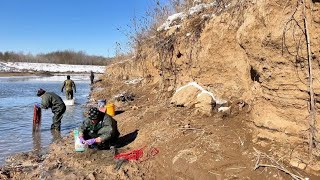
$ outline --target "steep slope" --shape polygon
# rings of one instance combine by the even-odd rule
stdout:
[[[170,21],[170,26],[166,29],[161,29],[156,35],[144,41],[139,52],[133,59],[110,66],[107,70],[109,76],[113,78],[130,79],[136,77],[145,77],[145,83],[156,83],[162,92],[162,97],[171,97],[175,89],[189,82],[195,81],[211,92],[232,103],[243,99],[250,107],[250,116],[247,120],[251,123],[254,130],[253,141],[271,149],[276,148],[275,154],[281,155],[291,153],[289,160],[293,166],[297,162],[307,165],[308,170],[320,171],[320,164],[316,161],[310,162],[308,153],[310,125],[309,120],[309,95],[307,53],[302,19],[303,7],[301,3],[285,1],[269,0],[258,0],[253,2],[249,1],[233,1],[229,4],[224,6],[213,5],[191,14],[189,10],[186,16],[182,16]],[[316,104],[318,108],[319,80],[319,66],[320,26],[319,1],[307,2],[307,14],[313,58],[312,64],[314,69],[314,89],[316,97]],[[318,143],[320,139],[318,131],[314,131],[313,138],[313,155],[317,160],[320,156]],[[317,123],[315,129],[319,129],[319,124]],[[278,146],[271,147],[276,142]]]
[[[63,141],[52,144],[48,155],[42,159],[22,155],[22,164],[16,158],[13,163],[20,165],[15,168],[10,166],[1,169],[0,178],[31,179],[37,178],[60,179],[293,179],[306,179],[319,179],[319,132],[315,131],[312,148],[313,160],[309,159],[308,142],[310,129],[309,118],[309,102],[308,67],[303,30],[302,11],[301,3],[275,0],[239,1],[207,1],[203,4],[196,0],[193,8],[169,17],[163,26],[159,27],[156,35],[142,40],[135,56],[131,59],[108,66],[106,75],[96,84],[92,96],[96,99],[105,98],[116,103],[118,114],[114,117],[118,122],[122,139],[131,138],[129,142],[118,147],[120,152],[143,148],[149,159],[142,162],[131,162],[123,164],[119,171],[114,170],[114,162],[110,152],[90,150],[84,153],[74,153],[72,137],[66,137]],[[199,113],[195,106],[178,107],[170,103],[175,91],[189,82],[196,82],[207,90],[221,99],[229,101],[224,106],[231,106],[231,112],[223,113],[214,111],[211,115]],[[314,89],[316,96],[316,106],[319,107],[319,75],[320,15],[320,2],[316,0],[307,3],[307,7],[314,73]],[[135,95],[134,101],[117,102],[115,96],[127,91]],[[160,152],[153,157],[149,150],[154,146]],[[245,102],[243,107],[236,102]],[[319,130],[318,124],[314,129]]]

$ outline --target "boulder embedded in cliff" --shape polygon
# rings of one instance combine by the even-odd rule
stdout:
[[[173,96],[171,102],[171,104],[175,104],[177,106],[183,106],[190,107],[196,104],[196,100],[197,96],[200,91],[199,89],[194,86],[187,86],[185,87],[180,89],[176,91],[176,92]]]
[[[177,89],[171,100],[171,104],[175,104],[177,106],[184,106],[191,107],[195,105],[198,111],[199,112],[206,115],[211,116],[213,111],[213,107],[217,104],[221,104],[227,101],[221,100],[218,98],[212,93],[206,90],[195,82],[190,82],[188,84]]]
[[[211,96],[207,93],[199,93],[201,94],[197,95],[197,104],[195,106],[199,111],[200,112],[206,115],[211,116],[213,111],[213,106],[215,103],[215,102],[212,97],[213,96]]]

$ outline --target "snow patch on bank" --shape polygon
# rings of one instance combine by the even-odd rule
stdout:
[[[104,73],[106,67],[105,66],[85,65],[78,65],[62,64],[42,63],[37,63],[17,62],[1,62],[0,60],[0,72],[33,72],[38,71],[59,72],[75,72],[79,73],[88,72],[92,71],[96,73]]]
[[[168,17],[166,21],[160,26],[157,29],[157,31],[166,31],[172,28],[176,28],[177,29],[181,28],[181,22],[188,17],[190,17],[194,15],[202,12],[205,10],[216,6],[218,4],[215,2],[207,4],[203,3],[199,3],[202,1],[196,1],[194,2],[196,5],[192,7],[186,12],[180,12],[172,15]],[[210,15],[208,15],[209,18],[214,17],[214,14]]]

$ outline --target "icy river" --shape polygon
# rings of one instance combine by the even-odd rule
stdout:
[[[52,134],[50,130],[53,115],[51,109],[47,110],[42,110],[42,115],[40,132],[32,132],[33,107],[35,103],[40,103],[42,99],[36,96],[37,89],[42,88],[48,91],[56,93],[64,99],[65,99],[65,94],[60,92],[63,81],[66,79],[66,76],[59,76],[41,77],[37,76],[17,77],[0,77],[0,160],[0,165],[3,165],[7,157],[15,153],[33,151],[37,153],[44,153],[48,145],[55,140],[62,136],[66,135],[72,129],[79,126],[83,119],[84,104],[87,102],[90,89],[89,80],[89,76],[79,75],[71,75],[71,79],[75,81],[77,89],[77,93],[75,93],[76,104],[73,106],[67,106],[67,109],[62,120],[61,130],[61,134]]]

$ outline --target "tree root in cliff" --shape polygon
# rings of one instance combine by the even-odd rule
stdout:
[[[302,180],[306,179],[302,177],[292,173],[277,161],[275,160],[271,157],[266,154],[261,152],[254,148],[253,149],[255,150],[257,158],[256,163],[254,169],[255,170],[261,167],[268,167],[275,168],[279,170],[284,172],[292,177],[293,179],[298,180]],[[261,158],[263,158],[267,159],[273,163],[273,164],[264,164],[260,162],[261,160]],[[274,163],[276,165],[273,165]]]

